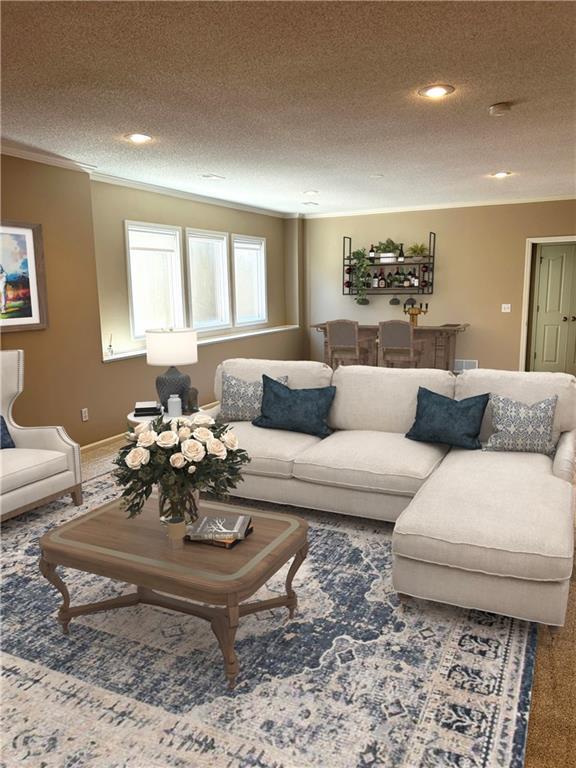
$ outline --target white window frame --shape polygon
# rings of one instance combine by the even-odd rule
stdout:
[[[145,334],[137,335],[135,330],[134,307],[131,268],[132,264],[129,233],[131,228],[135,229],[148,230],[152,232],[165,232],[176,234],[178,267],[174,273],[176,278],[172,293],[174,299],[179,299],[179,310],[175,314],[175,321],[174,328],[181,328],[186,326],[186,310],[184,296],[184,280],[182,250],[182,228],[174,225],[159,224],[129,220],[124,220],[124,226],[128,292],[131,336],[135,340],[145,340]]]
[[[265,237],[247,235],[231,234],[231,243],[232,277],[233,278],[232,291],[234,307],[234,323],[235,327],[244,327],[260,325],[268,322],[268,302],[267,279],[267,242]],[[255,320],[240,321],[238,318],[237,308],[236,287],[236,261],[235,242],[254,243],[259,243],[262,257],[261,266],[261,279],[263,287],[263,294],[261,301],[262,317]]]
[[[191,327],[201,333],[217,330],[228,329],[233,327],[233,315],[232,296],[233,292],[231,282],[229,236],[227,232],[209,230],[187,227],[185,231],[188,293]],[[221,240],[224,246],[224,278],[222,287],[223,293],[224,304],[227,308],[228,318],[226,322],[216,323],[209,325],[197,325],[194,316],[194,307],[192,289],[192,280],[191,257],[189,245],[189,235],[218,239]]]

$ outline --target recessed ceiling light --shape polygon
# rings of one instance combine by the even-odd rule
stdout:
[[[506,171],[499,171],[491,174],[489,175],[493,178],[501,179],[512,175],[512,172]]]
[[[202,175],[201,173],[201,178],[209,180],[225,180],[226,177],[218,174],[210,173],[203,173]]]
[[[303,194],[309,196],[314,196],[319,194],[319,191],[315,189],[304,190]]]
[[[385,178],[385,174],[377,173],[373,173],[375,174],[370,174],[369,178],[372,179],[380,179]]]
[[[418,90],[418,94],[432,99],[437,99],[442,98],[454,92],[455,88],[448,84],[434,84],[422,88]]]
[[[126,135],[125,138],[131,142],[135,144],[143,144],[152,141],[152,137],[149,135],[141,133],[132,133]]]
[[[305,201],[301,203],[303,204],[301,205],[312,206],[319,206],[319,203],[312,201]]]

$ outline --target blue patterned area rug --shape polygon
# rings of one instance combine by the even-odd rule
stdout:
[[[80,513],[63,499],[3,525],[3,755],[0,768],[400,768],[522,768],[536,643],[536,627],[516,620],[414,600],[404,608],[391,587],[391,525],[303,510],[311,525],[309,556],[294,581],[301,608],[290,622],[285,608],[242,618],[236,644],[241,668],[236,690],[227,689],[219,650],[207,622],[155,607],[139,606],[73,619],[68,637],[63,636],[54,617],[61,597],[38,573],[38,537],[46,530]],[[96,601],[130,589],[99,577],[67,569],[63,572],[74,603]],[[115,497],[117,493],[110,475],[86,483],[84,512]],[[263,590],[263,595],[282,591],[283,571]]]

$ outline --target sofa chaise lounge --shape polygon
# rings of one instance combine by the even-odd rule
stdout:
[[[576,379],[566,374],[527,373],[478,369],[456,376],[446,371],[431,369],[397,369],[347,365],[334,371],[320,362],[231,359],[218,366],[215,379],[216,397],[221,398],[223,372],[248,381],[258,381],[264,373],[272,377],[287,375],[290,388],[337,387],[329,419],[333,434],[323,440],[307,434],[258,428],[248,421],[232,422],[239,439],[253,460],[244,469],[244,482],[235,490],[236,496],[395,522],[393,538],[393,584],[398,593],[555,625],[564,623],[573,558],[572,483],[576,458]],[[456,400],[487,392],[531,403],[553,395],[558,395],[554,426],[559,439],[555,456],[515,452],[470,451],[408,440],[405,436],[415,418],[417,393],[420,385]],[[491,412],[487,407],[480,437],[484,442],[492,432]]]

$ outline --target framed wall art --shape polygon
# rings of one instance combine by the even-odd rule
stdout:
[[[46,293],[44,261],[41,225],[10,222],[3,221],[0,226],[0,329],[2,333],[10,331],[39,330],[47,327]]]

